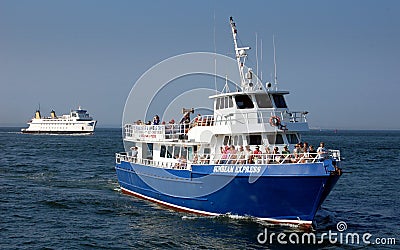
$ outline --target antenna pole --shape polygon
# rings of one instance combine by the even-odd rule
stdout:
[[[259,72],[258,61],[258,37],[256,32],[255,36],[256,34],[256,67],[257,77],[259,76]]]
[[[260,48],[261,46],[260,50],[261,49],[260,55],[261,59],[260,57],[261,66],[260,79],[262,82],[263,76],[263,72],[262,68],[264,67],[262,67],[263,63],[263,46],[262,39],[260,39]]]
[[[214,40],[213,38],[214,46],[214,76],[215,88],[216,94],[218,93],[217,88],[217,71],[216,73],[217,69],[216,56],[216,23],[215,25],[216,21],[216,17],[215,10],[214,8],[214,27],[213,31],[215,32],[213,32]]]
[[[276,54],[275,41],[274,34],[273,37],[273,42],[274,58],[274,82],[276,88],[277,86],[277,73],[276,58]]]

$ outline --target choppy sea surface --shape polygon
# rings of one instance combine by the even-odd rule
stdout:
[[[38,135],[20,134],[18,128],[0,128],[0,249],[200,249],[306,249],[357,249],[374,248],[400,249],[400,131],[312,131],[303,135],[302,139],[316,146],[323,140],[328,148],[340,149],[345,160],[342,165],[345,172],[317,214],[315,231],[305,232],[316,235],[316,242],[311,241],[301,244],[302,230],[283,226],[271,226],[249,219],[242,219],[227,217],[199,217],[162,208],[149,202],[125,195],[120,192],[114,168],[114,153],[123,151],[123,147],[120,129],[97,129],[95,135]],[[347,233],[360,234],[360,243],[345,240]],[[367,233],[372,235],[367,239],[371,244],[365,244],[361,237]],[[336,227],[339,222],[346,223],[346,229]],[[279,241],[276,236],[281,233],[285,236]],[[329,231],[337,234],[328,239]],[[297,244],[294,234],[300,238]],[[268,240],[264,241],[266,235]]]

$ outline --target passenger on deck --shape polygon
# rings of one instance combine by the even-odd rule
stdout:
[[[272,154],[272,157],[273,161],[277,162],[275,163],[280,163],[281,159],[282,158],[278,147],[274,147]]]
[[[318,158],[321,162],[322,161],[327,158],[328,154],[328,152],[325,148],[324,146],[324,142],[321,142],[320,145],[317,150]]]
[[[245,154],[245,160],[247,164],[249,164],[253,163],[252,152],[249,145],[246,145]]]
[[[187,161],[185,157],[183,156],[181,156],[180,161],[180,169],[186,169],[187,165]]]
[[[194,151],[193,159],[193,163],[198,163],[199,159],[199,157],[197,151]]]
[[[227,146],[224,147],[226,148],[222,148],[222,154],[221,159],[219,163],[222,164],[226,164],[227,162],[228,157],[228,153],[229,147]]]
[[[287,145],[286,144],[283,148],[283,149],[281,153],[284,158],[285,162],[289,162],[291,161],[290,157],[291,158],[290,152]]]
[[[158,115],[155,115],[153,119],[152,125],[159,125],[160,123],[160,119]]]
[[[244,149],[242,145],[241,146],[240,144],[239,149],[237,153],[237,164],[245,164],[246,162],[245,157],[245,153]]]
[[[228,150],[228,164],[236,164],[237,150],[236,150],[234,145],[231,145],[229,149]]]
[[[181,126],[181,131],[180,129],[181,136],[180,134],[180,139],[182,139],[186,136],[183,135],[186,134],[188,131],[190,123],[190,114],[188,113],[186,113],[183,118],[182,118],[180,122]]]
[[[317,152],[313,146],[314,145],[310,145],[309,148],[309,152],[310,158],[314,158],[312,159],[316,158],[317,154]]]
[[[308,162],[306,161],[310,158],[309,153],[308,143],[306,142],[304,142],[302,150],[303,154],[303,157],[304,161],[302,162]]]
[[[255,150],[253,151],[253,155],[252,153],[254,163],[256,163],[256,164],[260,162],[257,160],[260,160],[262,153],[259,149],[259,146],[256,146]]]
[[[271,162],[271,151],[269,147],[267,145],[265,148],[265,163],[268,164]]]
[[[300,160],[301,156],[300,144],[298,144],[300,143],[296,144],[293,152],[294,156],[292,159],[293,164],[294,163],[296,163]]]
[[[132,153],[132,159],[135,163],[136,162],[138,153],[138,148],[136,146],[132,146],[134,147],[131,147]]]
[[[194,120],[194,124],[192,125],[197,126],[197,125],[200,126],[202,125],[202,118],[201,114],[198,114]]]

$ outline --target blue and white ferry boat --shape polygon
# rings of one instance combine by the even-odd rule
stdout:
[[[135,145],[133,152],[116,153],[116,172],[122,192],[160,204],[176,210],[207,216],[230,215],[256,218],[271,223],[310,226],[318,209],[335,185],[342,173],[340,167],[340,151],[320,149],[317,154],[297,147],[301,140],[300,133],[309,130],[306,116],[308,112],[289,111],[284,97],[290,92],[279,90],[269,84],[264,90],[257,81],[254,85],[252,71],[244,72],[244,62],[248,47],[239,48],[237,44],[237,28],[231,17],[230,22],[241,83],[241,89],[231,92],[224,92],[208,97],[213,100],[214,107],[213,114],[194,118],[190,123],[158,125],[124,124],[124,140]]]

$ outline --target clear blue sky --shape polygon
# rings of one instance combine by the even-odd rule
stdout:
[[[42,113],[49,113],[53,108],[60,115],[81,104],[99,121],[99,126],[120,126],[125,102],[131,88],[138,78],[148,69],[164,59],[187,52],[214,51],[214,22],[216,33],[215,39],[217,53],[233,56],[228,18],[234,16],[242,43],[255,49],[255,33],[263,40],[264,56],[264,75],[269,76],[273,70],[271,61],[272,57],[271,41],[274,34],[277,45],[278,78],[281,88],[291,92],[287,99],[290,108],[296,110],[308,110],[310,126],[321,128],[356,129],[400,129],[399,103],[400,85],[400,1],[339,0],[335,1],[128,1],[102,1],[96,0],[74,1],[24,1],[0,0],[0,126],[24,126],[25,122],[32,117],[40,101]]]

